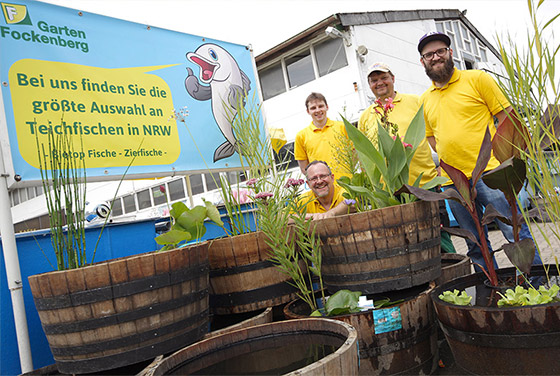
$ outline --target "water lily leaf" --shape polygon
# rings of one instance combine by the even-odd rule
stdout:
[[[176,224],[180,226],[193,234],[201,233],[201,227],[204,227],[204,221],[206,217],[206,207],[200,206],[195,206],[193,209],[184,211],[176,220]]]
[[[507,243],[502,246],[506,254],[506,255],[513,265],[520,269],[523,273],[530,274],[531,267],[535,254],[535,246],[532,239],[524,239],[514,243]]]
[[[486,129],[485,134],[481,145],[476,163],[472,173],[472,183],[473,187],[475,186],[483,172],[484,172],[487,166],[492,154],[492,146],[490,132],[487,126]],[[455,180],[451,179],[455,182]]]
[[[355,292],[348,290],[339,290],[334,294],[330,296],[325,305],[325,308],[328,316],[349,313],[356,311],[358,308],[359,297],[361,296],[361,292],[357,291]]]
[[[493,189],[498,189],[508,196],[512,197],[517,195],[523,187],[526,177],[526,165],[524,161],[520,159],[512,157],[504,161],[496,168],[486,173],[482,178],[482,179],[486,185]]]
[[[207,201],[204,198],[202,199],[205,205],[206,209],[206,214],[210,220],[211,220],[215,223],[220,226],[223,226],[223,221],[221,220],[221,216],[216,206],[211,203]]]
[[[527,128],[519,119],[513,108],[509,110],[508,116],[505,117],[499,125],[492,141],[492,148],[495,156],[500,162],[504,162],[510,158],[515,157],[519,158],[521,151],[526,149],[527,142],[530,138]]]
[[[159,245],[177,244],[183,241],[188,241],[192,239],[191,235],[188,231],[176,230],[172,229],[172,230],[160,235],[155,238],[156,243],[161,244]]]
[[[176,219],[184,212],[188,210],[189,210],[185,203],[184,203],[180,201],[171,205],[172,209],[170,209],[170,215],[175,219]]]

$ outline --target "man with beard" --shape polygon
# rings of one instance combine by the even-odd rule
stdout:
[[[334,175],[327,163],[323,161],[315,160],[308,164],[305,170],[308,185],[310,186],[311,190],[304,193],[299,197],[299,202],[306,207],[307,218],[319,219],[331,217],[336,215],[347,214],[349,207],[345,203],[342,195],[343,191],[338,185],[334,184]]]
[[[336,180],[342,176],[351,176],[348,172],[336,162],[334,146],[339,144],[339,137],[347,137],[344,124],[339,121],[333,121],[327,117],[328,105],[326,99],[322,94],[313,92],[306,99],[305,103],[307,112],[312,118],[311,124],[297,133],[295,141],[295,145],[294,156],[298,163],[302,173],[305,174],[306,168],[311,161],[318,160],[322,160],[328,162],[332,167]]]
[[[424,114],[426,125],[426,138],[441,160],[461,171],[470,179],[475,165],[483,138],[488,127],[492,137],[496,131],[494,117],[499,122],[505,118],[510,107],[509,103],[492,77],[488,74],[479,70],[460,71],[454,67],[453,51],[450,47],[451,41],[447,35],[439,32],[432,32],[425,35],[419,40],[418,49],[421,57],[420,61],[433,84],[421,97],[424,107]],[[511,215],[510,207],[502,191],[490,189],[481,179],[476,183],[477,196],[475,200],[481,217],[484,208],[490,203],[503,215],[507,217]],[[460,227],[471,231],[478,238],[476,227],[467,210],[460,204],[453,200],[449,200],[449,206]],[[485,265],[480,248],[467,238],[468,255],[475,264],[475,270],[479,271],[477,264],[481,266]],[[512,227],[496,220],[498,226],[507,240],[513,242],[513,234]],[[501,163],[492,155],[485,171],[492,170]],[[531,238],[528,227],[523,224],[520,234],[520,239]],[[537,252],[534,259],[534,264],[543,264]],[[486,225],[483,232],[489,245]],[[449,177],[443,170],[442,175]]]
[[[383,106],[390,102],[394,106],[387,116],[389,121],[397,125],[399,137],[404,137],[412,120],[420,108],[420,99],[418,95],[400,93],[395,90],[395,77],[389,66],[381,62],[376,62],[369,67],[367,78],[371,90],[377,100],[361,114],[358,124],[358,129],[370,139],[377,146],[377,129],[383,113]],[[424,139],[418,147],[410,163],[409,184],[413,184],[422,173],[421,185],[425,184],[437,176],[436,168],[428,142]],[[441,235],[442,239],[441,246],[442,252],[452,253],[456,252],[449,234],[442,230]],[[440,216],[441,222],[448,226],[449,221],[444,202],[440,202]]]

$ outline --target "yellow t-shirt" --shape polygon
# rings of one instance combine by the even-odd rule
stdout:
[[[336,161],[334,148],[339,142],[336,134],[341,134],[347,137],[346,129],[343,122],[337,121],[333,121],[327,118],[326,124],[321,128],[316,127],[313,122],[308,126],[297,133],[294,148],[294,155],[296,160],[306,160],[310,163],[316,160],[320,160],[326,162],[337,179],[343,176],[351,177],[351,174],[347,173]]]
[[[313,191],[309,190],[300,195],[299,200],[300,204],[305,205],[307,213],[324,213],[327,211],[320,203],[314,194]],[[344,191],[341,187],[334,183],[334,191],[333,200],[329,209],[329,210],[337,206],[344,201],[344,197],[342,195]]]
[[[409,126],[412,120],[418,111],[421,105],[419,96],[410,94],[406,94],[396,93],[393,103],[395,106],[388,116],[389,121],[398,125],[398,132],[399,136],[404,137]],[[420,174],[424,173],[421,180],[421,186],[437,176],[436,168],[432,157],[431,148],[425,138],[418,147],[411,161],[409,168],[409,184],[413,184]],[[360,117],[357,128],[373,142],[376,147],[377,144],[377,128],[381,115],[376,113],[375,108],[380,106],[376,102],[365,110]],[[377,109],[382,113],[381,107]]]
[[[424,114],[426,125],[426,137],[434,135],[439,159],[460,170],[470,179],[477,160],[481,144],[487,127],[489,128],[491,137],[496,133],[493,116],[510,105],[494,80],[489,74],[479,70],[467,70],[463,71],[455,69],[449,83],[440,89],[433,85],[421,96],[421,100],[424,104]],[[493,169],[501,163],[492,155],[487,167],[486,171]],[[447,176],[442,168],[442,176]]]

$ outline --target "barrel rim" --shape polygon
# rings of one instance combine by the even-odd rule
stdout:
[[[301,329],[322,332],[330,330],[338,334],[342,331],[346,338],[342,345],[334,352],[320,360],[324,362],[330,361],[356,346],[358,339],[358,334],[355,328],[348,324],[337,320],[322,318],[305,318],[303,319],[288,320],[258,325],[229,332],[211,338],[205,339],[181,349],[161,360],[154,369],[152,375],[162,375],[166,372],[175,367],[174,358],[197,347],[205,349],[200,356],[204,356],[208,353],[215,351],[225,344],[224,337],[240,338],[241,339],[265,337],[275,333],[282,333],[282,329],[286,329],[297,325],[301,325]],[[295,370],[298,374],[304,374],[315,368],[315,362],[302,368]],[[324,329],[324,325],[329,326]]]

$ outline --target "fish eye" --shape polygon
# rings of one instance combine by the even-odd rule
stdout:
[[[209,49],[209,53],[210,57],[211,57],[215,60],[217,61],[218,59],[218,57],[216,53],[213,49]]]

